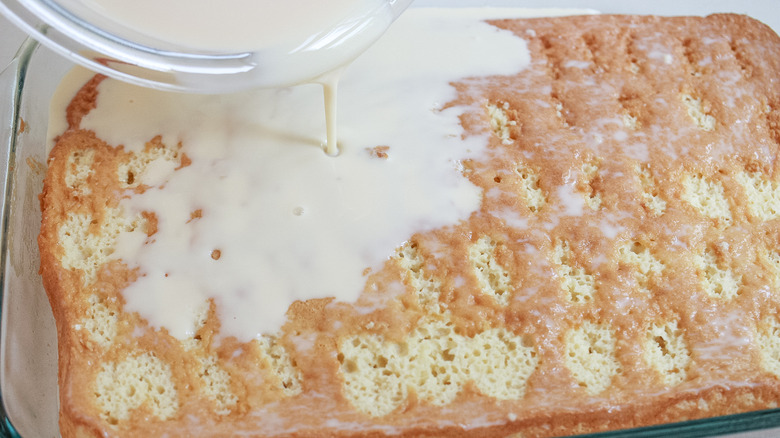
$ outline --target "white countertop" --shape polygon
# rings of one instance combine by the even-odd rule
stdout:
[[[699,15],[717,12],[731,12],[747,14],[764,22],[780,33],[780,3],[773,0],[743,0],[739,2],[731,0],[694,0],[659,0],[651,3],[607,0],[562,0],[554,1],[532,0],[493,0],[488,3],[497,6],[548,7],[566,7],[595,9],[607,13],[623,13],[630,14],[653,13],[665,15]],[[26,35],[3,17],[0,17],[0,71],[10,62]],[[780,437],[780,428],[770,430],[742,433],[728,436],[725,438],[773,438]],[[452,1],[431,0],[425,3],[432,4],[452,5]]]

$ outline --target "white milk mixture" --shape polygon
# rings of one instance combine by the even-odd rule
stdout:
[[[158,217],[158,230],[150,239],[142,232],[121,235],[114,256],[139,269],[142,276],[125,290],[126,310],[138,312],[154,326],[164,327],[179,339],[193,334],[197,314],[213,299],[221,322],[221,334],[247,341],[263,333],[275,332],[284,322],[287,309],[293,301],[329,297],[353,302],[364,288],[366,268],[378,269],[412,234],[457,223],[479,208],[483,193],[460,173],[461,161],[485,153],[488,135],[465,137],[458,118],[467,108],[441,108],[456,96],[450,83],[467,77],[515,74],[531,62],[524,40],[485,23],[483,19],[551,14],[557,11],[477,9],[409,9],[386,35],[345,70],[339,91],[340,156],[334,158],[322,152],[324,118],[320,86],[309,85],[214,96],[164,93],[105,79],[99,87],[98,106],[82,121],[82,128],[90,129],[109,143],[139,152],[150,138],[161,134],[167,145],[180,143],[191,164],[175,171],[172,164],[160,161],[139,179],[152,187],[140,195],[129,195],[121,204],[129,212],[153,211]],[[387,158],[372,156],[369,149],[387,145]],[[60,124],[64,111],[60,108],[54,121]],[[194,221],[191,214],[199,209],[203,216]]]
[[[150,40],[156,40],[200,52],[216,52],[229,53],[295,45],[301,50],[314,50],[321,49],[343,37],[342,33],[348,30],[354,33],[369,25],[368,21],[388,3],[398,3],[398,0],[333,0],[323,1],[301,0],[224,0],[217,2],[210,0],[135,0],[131,2],[124,0],[67,0],[63,3],[75,6],[80,4],[95,11],[110,23],[100,23],[113,31],[121,27],[138,32]],[[306,45],[319,39],[320,34],[331,34],[330,38],[320,40],[320,46]]]
[[[75,15],[98,26],[104,31],[137,44],[158,50],[196,54],[225,55],[246,54],[242,61],[251,72],[253,85],[266,86],[288,85],[308,81],[339,68],[356,57],[379,38],[400,12],[404,10],[412,0],[331,0],[323,1],[301,0],[132,0],[61,0],[62,4]],[[158,69],[165,71],[165,65],[158,65]]]

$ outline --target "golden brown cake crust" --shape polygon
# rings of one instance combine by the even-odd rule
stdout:
[[[461,224],[415,236],[379,271],[370,275],[364,293],[355,304],[316,300],[294,304],[280,333],[248,344],[211,342],[219,326],[213,305],[189,345],[123,311],[122,289],[136,274],[119,261],[107,261],[112,235],[129,229],[156,230],[153,213],[129,219],[114,211],[124,190],[144,191],[122,166],[138,157],[79,128],[80,120],[94,105],[100,77],[85,85],[68,110],[69,127],[52,151],[41,200],[41,272],[57,323],[62,436],[228,436],[240,433],[259,436],[378,437],[397,432],[402,436],[550,436],[643,426],[776,407],[780,394],[780,176],[775,170],[780,139],[780,40],[768,27],[744,16],[724,14],[705,17],[591,16],[493,21],[527,41],[533,64],[517,76],[467,79],[455,85],[460,95],[452,104],[471,108],[461,120],[469,133],[491,132],[489,160],[467,162],[465,175],[485,193],[480,211]],[[151,388],[143,400],[123,414],[111,392],[122,389],[96,381],[136,378],[133,392]],[[186,149],[151,138],[144,153],[187,165]],[[421,371],[413,347],[425,348],[438,372],[412,382]],[[506,349],[505,362],[487,354],[486,346]],[[404,293],[382,296],[392,282],[404,283]],[[147,370],[157,381],[132,375],[132,368]],[[368,314],[359,310],[379,302],[385,305]]]

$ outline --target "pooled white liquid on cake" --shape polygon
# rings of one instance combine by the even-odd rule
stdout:
[[[481,157],[487,146],[487,135],[465,137],[458,117],[468,108],[441,108],[457,95],[450,83],[464,78],[514,74],[529,66],[529,53],[523,39],[485,23],[483,19],[552,14],[549,10],[443,9],[413,9],[406,12],[387,34],[344,72],[339,91],[340,157],[334,158],[322,153],[323,113],[321,89],[316,85],[215,96],[173,94],[144,89],[111,80],[101,82],[97,107],[82,120],[82,128],[92,130],[106,142],[139,152],[147,141],[160,134],[169,147],[180,143],[191,164],[177,170],[160,162],[138,179],[153,186],[140,195],[129,192],[121,204],[128,213],[155,212],[158,231],[149,238],[142,231],[121,235],[114,255],[142,275],[123,291],[127,311],[136,311],[154,327],[163,327],[179,339],[192,335],[198,314],[212,298],[220,319],[222,336],[234,336],[243,342],[278,329],[285,321],[285,312],[294,301],[328,297],[353,302],[364,288],[366,268],[378,269],[411,235],[464,221],[480,207],[482,192],[461,174],[461,160]],[[369,148],[388,146],[386,159],[371,156]],[[202,217],[193,221],[192,213],[199,210]],[[219,250],[220,258],[212,258],[212,251]]]

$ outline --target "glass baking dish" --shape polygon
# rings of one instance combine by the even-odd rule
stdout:
[[[0,73],[0,177],[0,249],[2,309],[0,324],[0,436],[21,437],[59,437],[58,425],[56,328],[38,271],[39,263],[37,245],[40,216],[38,200],[46,164],[48,110],[50,100],[61,78],[75,65],[48,49],[28,39],[22,46],[11,64]],[[644,428],[588,435],[592,437],[655,437],[678,436],[703,437],[758,430],[763,432],[740,434],[739,438],[780,436],[780,409],[769,410]]]

